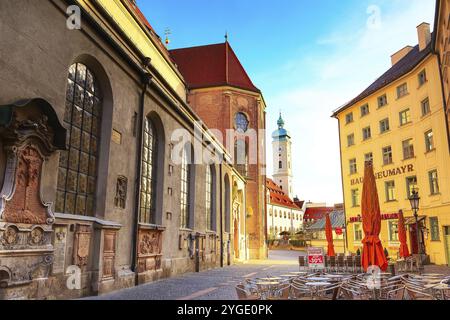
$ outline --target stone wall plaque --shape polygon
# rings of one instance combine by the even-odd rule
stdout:
[[[89,251],[90,249],[91,231],[91,227],[88,225],[77,225],[77,230],[75,236],[74,248],[73,257],[74,264],[80,267],[86,266],[88,262]]]
[[[138,270],[140,273],[151,270],[155,271],[161,268],[162,236],[162,230],[139,230],[138,265]]]
[[[122,134],[118,131],[114,129],[113,128],[112,135],[112,141],[117,144],[120,145],[122,144]]]
[[[66,247],[67,231],[67,227],[56,227],[54,230],[54,260],[52,270],[52,274],[59,274],[65,272],[65,265]]]

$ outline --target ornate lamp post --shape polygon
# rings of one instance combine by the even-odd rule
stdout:
[[[419,260],[420,262],[419,269],[421,269],[422,263],[422,254],[423,254],[421,242],[421,237],[419,231],[419,227],[418,214],[420,199],[417,189],[413,189],[409,198],[412,210],[413,210],[415,219],[416,231],[418,247]]]

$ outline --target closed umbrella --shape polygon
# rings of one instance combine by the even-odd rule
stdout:
[[[381,228],[381,216],[378,195],[372,162],[366,162],[363,186],[361,210],[362,210],[362,219],[365,236],[362,242],[363,246],[362,257],[362,265],[365,271],[371,266],[378,266],[383,271],[387,271],[388,263],[379,236]]]
[[[328,247],[327,256],[332,257],[330,256],[335,256],[334,246],[333,241],[333,233],[332,226],[329,213],[327,213],[326,216],[326,223],[325,227],[326,237],[328,243]]]
[[[398,216],[398,235],[400,243],[400,248],[399,253],[401,258],[406,258],[410,256],[410,255],[407,244],[407,239],[405,222],[402,209],[399,213]]]

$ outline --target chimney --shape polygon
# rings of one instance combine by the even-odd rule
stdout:
[[[430,24],[424,22],[417,26],[418,37],[419,43],[419,47],[420,51],[421,51],[427,48],[431,41],[431,37]]]
[[[395,53],[391,56],[391,60],[392,66],[393,66],[403,58],[410,52],[414,49],[413,48],[412,46],[407,46]]]

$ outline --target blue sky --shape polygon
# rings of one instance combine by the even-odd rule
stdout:
[[[138,0],[138,4],[158,34],[164,39],[164,29],[170,28],[172,34],[170,48],[176,48],[222,42],[227,30],[230,43],[255,84],[262,90],[267,103],[268,175],[272,173],[272,152],[270,134],[275,128],[280,109],[293,139],[294,192],[302,199],[330,204],[342,201],[337,121],[330,118],[332,111],[355,96],[390,67],[390,55],[407,45],[417,45],[416,26],[424,21],[433,24],[435,0],[429,0],[284,0],[278,1],[258,0]]]

